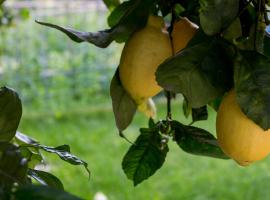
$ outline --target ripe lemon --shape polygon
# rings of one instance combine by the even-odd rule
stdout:
[[[166,59],[172,55],[172,50],[170,38],[167,32],[166,33],[164,22],[162,17],[150,15],[146,26],[142,29],[134,33],[126,43],[122,52],[119,68],[119,73],[121,82],[126,91],[127,91],[136,102],[139,105],[146,102],[148,98],[153,96],[160,92],[162,89],[157,83],[155,79],[155,73],[158,66]]]
[[[183,18],[178,21],[174,22],[172,34],[171,33],[172,39],[173,53],[175,54],[185,48],[188,43],[196,33],[199,27],[195,24],[190,21],[186,18]]]
[[[223,99],[218,111],[216,125],[217,137],[219,144],[224,152],[226,154],[233,159],[239,164],[243,166],[249,165],[252,162],[260,160],[264,158],[269,154],[270,150],[270,130],[265,131],[246,116],[242,111],[236,100],[236,95],[234,90],[231,90]]]

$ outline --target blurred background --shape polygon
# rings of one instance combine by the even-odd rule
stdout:
[[[174,144],[170,143],[170,151],[164,165],[153,177],[134,188],[131,181],[126,178],[121,168],[121,161],[130,144],[119,137],[114,121],[109,93],[110,81],[118,64],[123,45],[114,43],[107,49],[101,49],[86,43],[74,43],[62,33],[36,24],[35,19],[86,31],[97,31],[108,27],[105,20],[109,13],[101,0],[49,0],[15,1],[7,0],[5,6],[11,12],[1,14],[6,16],[1,23],[5,25],[0,28],[0,83],[13,88],[20,93],[23,104],[23,115],[19,130],[35,138],[44,144],[54,146],[65,144],[69,144],[73,153],[87,162],[92,172],[91,181],[82,167],[74,167],[60,161],[57,157],[50,155],[46,156],[47,164],[46,169],[52,172],[62,180],[66,190],[85,199],[106,200],[135,200],[139,199],[152,200],[183,200],[236,199],[254,200],[269,199],[268,189],[270,185],[270,160],[267,159],[245,168],[237,166],[234,162],[190,155],[183,152]],[[125,132],[126,136],[132,141],[139,135],[139,128],[147,125],[147,118],[138,112],[132,124]],[[189,123],[192,119],[186,119],[182,112],[182,97],[177,97],[173,103],[173,117],[184,123]],[[209,121],[196,122],[195,125],[206,129],[215,135],[215,112],[209,108]],[[158,109],[158,119],[165,118],[165,100],[161,94],[156,100]],[[100,193],[106,195],[98,199]]]

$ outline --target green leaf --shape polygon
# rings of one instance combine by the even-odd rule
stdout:
[[[18,131],[17,131],[15,136],[16,142],[16,144],[20,145],[20,148],[22,156],[28,160],[28,165],[29,169],[30,167],[34,168],[37,164],[40,164],[43,160],[43,158],[39,150],[39,144],[37,141],[30,137]]]
[[[153,118],[149,118],[148,125],[149,128],[154,128],[155,127],[155,123]]]
[[[232,42],[236,39],[242,36],[242,31],[241,22],[239,18],[236,18],[231,24],[223,33],[223,37],[227,40]]]
[[[189,104],[186,98],[183,99],[182,108],[183,112],[185,117],[188,118],[191,113],[192,109]]]
[[[219,111],[218,110],[222,100],[222,97],[218,97],[220,98],[217,98],[209,103],[208,105],[212,107],[215,111]]]
[[[57,189],[64,190],[64,188],[62,182],[55,176],[47,172],[32,169],[28,169],[28,175],[30,176],[40,183],[40,184],[52,187]]]
[[[15,183],[22,184],[28,183],[27,182],[26,176],[27,174],[27,164],[28,160],[23,157],[22,156],[19,148],[9,143],[3,142],[1,142],[0,145],[1,152],[0,159],[0,187],[3,186],[7,187],[8,185],[11,186]]]
[[[42,22],[37,20],[36,22],[42,25],[56,29],[64,33],[72,40],[79,43],[82,42],[88,42],[102,48],[106,48],[112,41],[123,42],[127,40],[132,33],[144,27],[146,24],[150,9],[153,5],[154,0],[139,0],[137,1],[132,1],[132,7],[131,11],[126,13],[121,18],[117,24],[110,29],[106,29],[101,31],[95,32],[87,32],[79,31],[69,28],[67,28],[50,23]]]
[[[53,188],[45,186],[29,185],[25,185],[27,186],[20,187],[15,191],[14,195],[16,200],[82,200],[81,198],[74,196],[62,190],[60,190]]]
[[[175,4],[173,9],[175,16],[179,17],[185,10],[185,9],[181,4],[177,3],[178,4]]]
[[[80,159],[76,156],[72,154],[71,155],[70,148],[68,145],[63,145],[56,147],[51,147],[43,145],[39,143],[35,140],[26,135],[19,132],[17,132],[16,137],[19,141],[23,143],[28,145],[29,148],[29,145],[38,149],[39,151],[39,149],[43,150],[47,152],[56,154],[63,160],[73,165],[83,165],[88,173],[89,173],[89,177],[91,173],[88,168],[88,164],[84,161]]]
[[[207,120],[208,119],[208,115],[207,106],[203,106],[199,108],[192,108],[192,121],[194,122],[203,120]]]
[[[122,85],[120,81],[119,75],[119,71],[117,70],[111,82],[110,91],[110,93],[112,101],[113,110],[117,127],[120,131],[122,131],[127,128],[132,121],[133,118],[136,112],[137,106],[133,99],[130,96],[125,90]]]
[[[186,17],[190,18],[188,19],[190,20],[196,24],[199,24],[199,16],[198,18],[199,12],[199,0],[181,0],[181,5],[185,8],[185,10],[181,15],[181,16]],[[180,1],[176,1],[179,2],[180,2]]]
[[[196,155],[205,156],[224,159],[228,159],[228,158],[223,152],[220,148],[214,136],[205,130],[196,127],[190,126],[186,126],[176,121],[172,121],[171,125],[173,130],[175,134],[175,140],[181,149],[188,153]]]
[[[0,87],[0,141],[10,141],[15,135],[21,118],[22,112],[22,106],[21,101],[18,95],[15,91],[11,89],[6,87],[2,87],[1,89]]]
[[[220,96],[232,86],[232,63],[230,55],[230,47],[220,39],[216,39],[211,42],[204,42],[185,49],[176,55],[168,59],[158,67],[156,74],[158,84],[167,90],[177,93],[181,93],[185,96],[192,108],[198,108],[203,106],[214,99]]]
[[[104,4],[108,7],[107,8],[111,10],[112,9],[120,4],[120,0],[103,0]]]
[[[34,139],[18,131],[17,130],[15,137],[20,143],[33,145],[38,144],[38,143],[39,142]]]
[[[120,22],[122,18],[126,16],[130,11],[132,11],[133,8],[134,10],[133,4],[134,6],[134,1],[130,0],[132,1],[126,1],[121,4],[118,6],[112,11],[107,19],[108,24],[111,28],[112,27],[116,25]]]
[[[159,133],[157,128],[152,128],[148,129],[140,129],[141,134],[140,135],[135,142],[130,148],[124,157],[122,163],[122,167],[126,175],[129,179],[133,180],[134,186],[138,185],[140,183],[154,174],[163,164],[168,151],[169,151],[167,144],[162,145],[162,138]]]
[[[186,48],[191,47],[197,45],[201,43],[206,43],[206,42],[210,43],[212,42],[214,38],[213,36],[209,36],[205,34],[201,28],[200,27],[194,36],[188,43]]]
[[[87,163],[76,156],[70,153],[70,149],[68,145],[64,145],[56,147],[51,147],[39,144],[38,147],[43,150],[47,152],[56,154],[63,160],[73,165],[83,165],[88,173],[90,178],[90,175],[91,173],[88,168],[88,164]]]
[[[222,31],[225,28],[229,26],[236,17],[238,13],[239,5],[239,0],[199,0],[200,6],[200,23],[205,33],[209,35],[213,35],[218,33]]]
[[[69,38],[75,42],[79,43],[84,42],[88,42],[93,44],[97,46],[97,47],[106,48],[120,33],[125,31],[124,27],[120,27],[112,29],[108,29],[96,32],[86,32],[75,30],[71,28],[67,28],[50,23],[43,22],[39,21],[36,20],[37,23],[42,25],[56,29],[66,34]]]
[[[267,57],[254,51],[241,51],[238,56],[235,62],[235,69],[234,75],[237,100],[244,113],[257,124],[265,130],[270,129],[270,67],[270,59]]]

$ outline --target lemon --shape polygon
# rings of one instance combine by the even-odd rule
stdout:
[[[166,32],[164,22],[162,17],[150,15],[147,22],[146,26],[142,29],[134,33],[129,39],[126,43],[122,52],[120,61],[119,70],[120,79],[123,86],[127,92],[128,92],[138,105],[147,103],[148,98],[154,96],[162,90],[162,89],[157,83],[155,79],[155,73],[158,66],[166,59],[172,55],[172,50],[170,38],[168,33]]]
[[[183,18],[178,21],[175,21],[173,25],[173,30],[171,36],[172,36],[172,40],[173,52],[175,54],[185,48],[190,40],[193,38],[197,31],[199,27],[195,24],[190,21],[186,18]]]
[[[270,150],[270,130],[265,131],[246,116],[242,111],[236,100],[236,94],[234,90],[231,90],[223,99],[217,114],[216,129],[217,133],[217,137],[219,144],[224,152],[226,154],[233,159],[239,164],[243,166],[249,165],[252,162],[260,160],[264,158],[269,154]]]

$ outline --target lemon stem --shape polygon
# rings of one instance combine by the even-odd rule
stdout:
[[[167,99],[167,120],[171,120],[172,119],[171,108],[171,92],[167,91],[165,91],[165,92]]]

